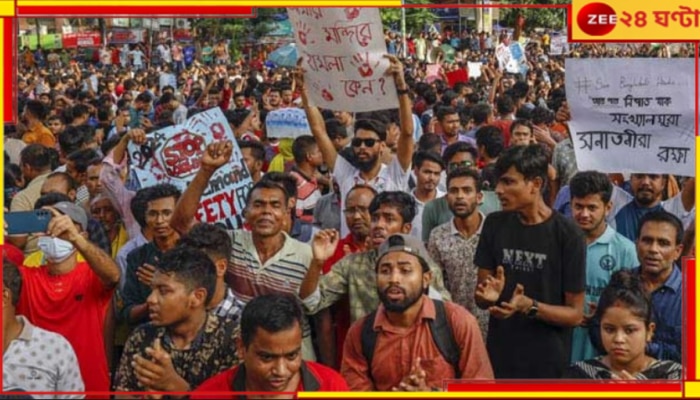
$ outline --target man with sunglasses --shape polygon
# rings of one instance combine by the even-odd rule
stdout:
[[[423,242],[427,243],[429,239],[431,231],[436,227],[450,221],[453,215],[450,209],[446,197],[442,196],[428,202],[423,210],[422,221],[422,228],[421,237]],[[476,148],[465,142],[456,142],[446,148],[443,154],[443,160],[446,166],[446,170],[447,174],[459,168],[477,169],[476,165],[477,153]],[[479,205],[479,211],[485,215],[495,211],[500,211],[500,204],[493,191],[483,191],[483,201]]]
[[[303,103],[311,130],[323,155],[324,162],[332,170],[341,191],[341,204],[345,203],[347,195],[351,188],[358,184],[367,184],[379,192],[390,191],[407,191],[414,145],[414,123],[412,111],[412,102],[408,95],[408,86],[405,81],[402,63],[394,56],[386,56],[391,62],[387,72],[393,76],[396,84],[399,103],[400,134],[397,145],[396,157],[387,165],[381,163],[381,156],[386,150],[387,125],[377,120],[356,120],[355,131],[351,144],[355,159],[354,165],[338,154],[333,142],[327,134],[323,117],[318,108],[309,105],[307,88],[304,84],[302,68],[298,68],[295,75],[301,91]],[[350,233],[345,219],[341,217],[341,238]]]

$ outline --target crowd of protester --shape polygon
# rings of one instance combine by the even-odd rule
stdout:
[[[693,47],[683,45],[676,55],[665,46],[573,44],[565,55],[550,55],[550,32],[533,33],[526,49],[529,69],[526,76],[501,71],[493,49],[510,36],[466,31],[452,34],[424,33],[407,38],[406,59],[398,35],[387,31],[388,72],[396,82],[399,109],[360,113],[311,107],[302,69],[271,66],[263,51],[248,59],[232,59],[225,40],[210,40],[197,46],[163,41],[152,52],[140,45],[106,47],[81,58],[24,49],[20,54],[17,91],[18,122],[5,128],[5,212],[47,209],[53,215],[46,232],[5,236],[3,271],[3,391],[76,392],[54,397],[98,397],[114,390],[120,398],[139,393],[175,392],[174,397],[213,398],[207,391],[293,392],[300,391],[441,391],[444,379],[680,379],[682,354],[682,256],[694,256],[694,178],[650,173],[612,174],[579,170],[567,123],[571,118],[564,85],[564,57],[690,57]],[[150,133],[214,107],[221,108],[235,136],[252,181],[244,210],[245,226],[237,231],[194,220],[211,175],[230,161],[234,144],[227,140],[207,144],[198,171],[184,192],[166,182],[142,188],[130,169],[129,144],[144,145]],[[264,126],[267,113],[288,106],[305,110],[311,132],[295,139],[269,137]],[[480,77],[450,85],[445,75],[469,62],[483,62]],[[438,77],[427,79],[427,63],[442,64]],[[435,50],[444,43],[454,47],[454,61]]]

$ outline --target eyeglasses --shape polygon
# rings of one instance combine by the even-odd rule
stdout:
[[[471,168],[475,165],[472,161],[464,160],[466,161],[458,162],[453,162],[448,164],[448,171],[457,170],[455,169],[462,168]]]
[[[353,147],[360,147],[363,143],[367,148],[375,146],[378,140],[376,139],[368,138],[370,139],[353,138],[351,143]]]
[[[355,215],[357,213],[363,214],[369,212],[369,208],[365,207],[355,207],[353,208],[347,208],[343,210],[343,213],[347,216]]]

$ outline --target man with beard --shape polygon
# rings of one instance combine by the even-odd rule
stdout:
[[[150,323],[137,327],[126,343],[114,381],[114,390],[119,392],[138,391],[187,392],[197,387],[208,378],[237,364],[239,359],[235,350],[235,331],[238,325],[236,320],[220,317],[207,311],[207,306],[214,295],[216,283],[216,268],[210,258],[202,251],[185,246],[179,246],[164,253],[151,281],[152,290],[147,300]],[[119,398],[134,398],[128,395]]]
[[[684,226],[688,226],[694,215],[694,181],[687,183],[682,192],[667,201],[663,201],[663,192],[667,184],[668,176],[659,174],[632,174],[630,180],[633,198],[615,216],[615,227],[619,233],[631,240],[636,241],[641,219],[646,214],[653,211],[664,210],[674,215],[682,220]]]
[[[376,291],[381,303],[375,312],[359,320],[350,328],[344,350],[344,357],[341,372],[351,391],[441,391],[444,379],[494,379],[493,372],[476,319],[465,309],[453,303],[434,301],[426,295],[431,279],[431,271],[428,265],[429,257],[420,240],[407,235],[396,234],[391,236],[380,246],[376,263]],[[446,324],[440,334],[451,337],[452,350],[460,354],[444,354],[438,342],[443,339],[434,336],[439,324]]]
[[[478,268],[479,283],[475,293],[476,305],[490,312],[487,346],[496,377],[500,379],[558,379],[569,364],[571,353],[572,328],[582,322],[585,282],[585,242],[583,234],[575,224],[547,206],[542,196],[547,174],[547,157],[539,145],[511,147],[502,154],[496,165],[498,181],[495,191],[504,211],[490,214],[484,222],[474,261]]]
[[[338,231],[322,231],[317,234],[312,242],[313,256],[309,269],[299,290],[299,296],[306,308],[308,314],[314,314],[338,302],[347,293],[350,306],[351,322],[356,321],[376,309],[379,303],[375,287],[376,272],[374,268],[377,258],[379,246],[391,235],[400,233],[407,234],[411,232],[411,223],[415,216],[415,201],[412,196],[404,192],[386,191],[378,194],[370,203],[369,210],[371,218],[368,242],[369,250],[360,253],[350,254],[334,265],[331,271],[321,277],[322,266],[336,251],[339,240]],[[428,263],[432,272],[431,297],[446,300],[451,300],[449,293],[444,287],[441,269],[430,259]]]
[[[446,285],[455,303],[461,305],[477,318],[484,340],[487,334],[489,314],[477,307],[474,301],[474,292],[477,282],[477,269],[474,263],[474,257],[486,216],[477,209],[483,198],[478,171],[467,168],[458,168],[448,173],[446,199],[453,216],[452,220],[435,228],[430,234],[427,248],[432,258],[444,270]]]
[[[411,100],[408,95],[408,87],[404,79],[403,65],[395,56],[387,56],[391,64],[387,72],[392,75],[396,84],[399,100],[400,135],[398,140],[396,156],[388,166],[381,163],[380,157],[386,150],[387,126],[376,120],[359,120],[355,122],[354,137],[351,142],[353,151],[356,157],[354,165],[338,154],[332,140],[328,137],[323,116],[317,107],[310,106],[308,100],[308,88],[304,85],[303,72],[300,67],[296,72],[296,78],[301,91],[302,99],[311,130],[323,155],[324,163],[332,170],[341,190],[341,204],[345,202],[347,194],[352,187],[360,183],[369,184],[379,192],[388,191],[407,191],[414,145],[413,133],[414,129]],[[345,236],[350,231],[341,218],[341,235]]]
[[[602,291],[608,284],[613,273],[622,269],[633,268],[637,263],[637,257],[634,243],[617,232],[607,224],[606,219],[612,208],[612,198],[613,186],[607,175],[594,171],[578,172],[570,181],[571,201],[574,221],[584,232],[587,244],[586,265],[586,284],[584,312],[584,320],[580,326],[575,328],[573,334],[571,363],[592,359],[599,355],[589,338],[588,323],[594,312]]]
[[[207,392],[231,391],[236,392],[282,392],[317,391],[323,392],[338,391],[348,392],[348,387],[342,377],[336,372],[315,362],[304,361],[301,356],[303,316],[301,308],[292,296],[264,295],[253,299],[245,308],[242,315],[240,327],[240,337],[236,340],[238,354],[242,360],[242,364],[219,374],[204,382],[189,399],[229,399],[232,395],[218,396]],[[258,398],[281,398],[278,394]]]
[[[420,151],[413,158],[414,172],[416,179],[416,187],[411,193],[416,201],[417,208],[415,217],[413,221],[412,235],[418,238],[422,238],[422,214],[426,203],[434,199],[442,197],[445,193],[438,188],[438,184],[442,173],[444,169],[443,161],[438,154],[430,152],[424,152]]]
[[[284,179],[262,179],[249,191],[243,216],[252,230],[228,230],[233,249],[225,279],[233,291],[236,298],[244,305],[257,296],[268,294],[296,294],[306,273],[312,257],[309,245],[292,238],[284,231],[285,225],[290,219],[293,203],[285,187]],[[219,168],[230,161],[233,151],[233,145],[231,141],[214,142],[208,146],[202,157],[199,170],[178,203],[170,222],[171,226],[184,235],[189,232],[200,204],[200,198],[209,185],[209,180]],[[304,360],[314,360],[315,356],[309,324],[304,320],[303,355]],[[291,180],[292,189],[296,189],[295,182]],[[234,161],[240,163],[240,159]]]

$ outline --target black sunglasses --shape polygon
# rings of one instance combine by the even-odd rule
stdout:
[[[378,140],[370,138],[366,139],[357,138],[353,138],[351,143],[353,147],[359,147],[363,144],[363,142],[366,147],[374,147]]]

